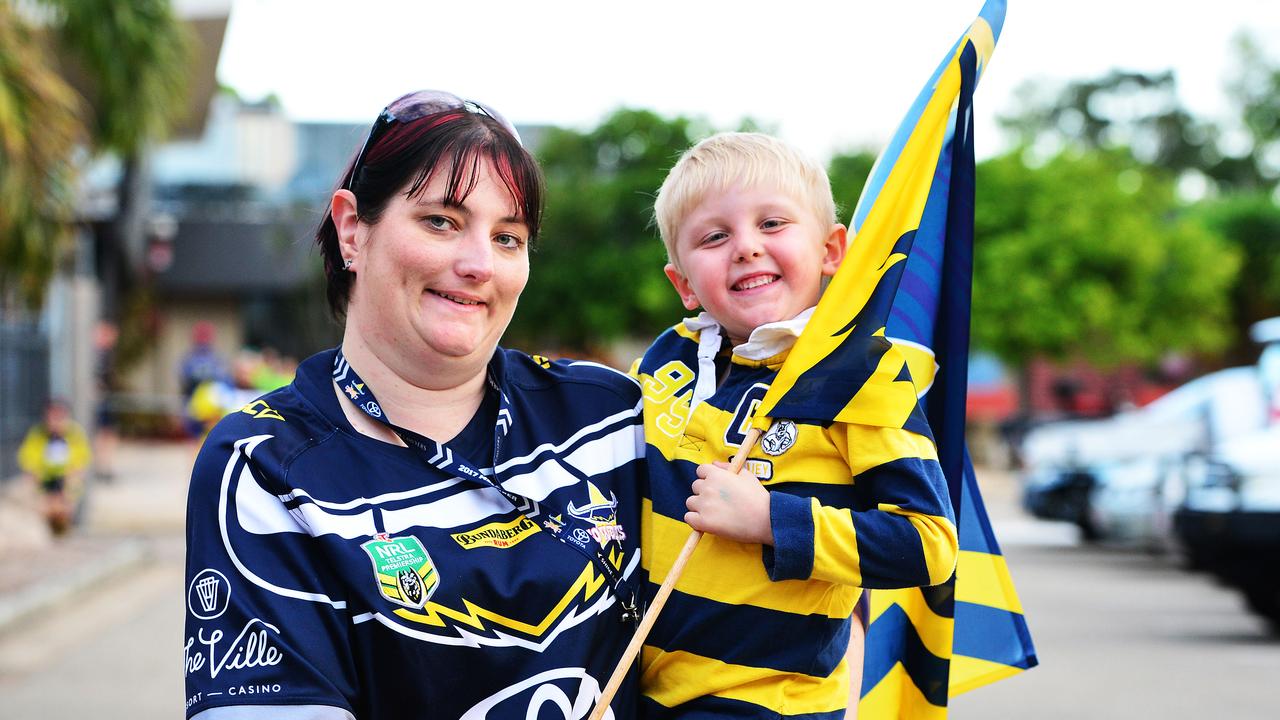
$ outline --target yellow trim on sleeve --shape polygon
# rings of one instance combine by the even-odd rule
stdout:
[[[846,585],[861,586],[862,578],[856,530],[850,509],[822,506],[816,498],[811,498],[811,511],[814,522],[814,559],[812,577]]]
[[[708,695],[745,702],[764,707],[784,715],[798,715],[839,711],[847,706],[849,691],[849,678],[846,663],[843,659],[828,678],[738,665],[682,651],[665,652],[647,645],[643,650],[641,684],[644,694],[666,707],[673,707]]]
[[[802,615],[822,613],[831,618],[842,619],[849,616],[860,593],[859,589],[816,580],[789,580],[774,582],[769,579],[763,563],[761,545],[745,544],[708,534],[703,537],[675,587],[683,593],[720,602],[751,606]],[[642,565],[650,572],[650,581],[656,584],[664,580],[692,529],[686,523],[654,513],[651,500],[643,500],[642,532],[651,537],[642,556]]]
[[[881,465],[903,458],[918,458],[928,460],[937,460],[937,452],[934,444],[929,438],[901,428],[891,428],[846,424],[844,434],[832,433],[833,438],[842,449],[852,475],[856,476]]]

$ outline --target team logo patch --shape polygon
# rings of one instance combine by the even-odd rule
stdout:
[[[349,396],[353,400],[358,400],[359,397],[364,394],[364,384],[352,382],[347,384],[343,389]]]
[[[380,533],[373,539],[360,546],[370,556],[381,593],[387,600],[412,608],[422,608],[439,586],[439,574],[430,556],[417,538],[412,536],[392,537]]]
[[[222,615],[228,606],[231,589],[228,579],[220,572],[208,567],[197,574],[189,585],[187,602],[189,611],[194,617],[204,620],[214,619]]]
[[[584,531],[602,547],[612,541],[622,542],[626,536],[623,527],[616,522],[618,500],[613,492],[607,500],[601,491],[591,482],[587,480],[588,496],[588,504],[579,506],[570,501],[568,512],[574,518],[588,522],[592,526]],[[574,533],[581,532],[581,528]]]
[[[538,525],[526,517],[522,516],[514,521],[490,523],[472,530],[451,534],[451,536],[459,545],[468,550],[483,547],[491,547],[503,549],[513,547],[528,537],[540,531]]]
[[[790,449],[796,442],[798,433],[795,423],[786,419],[775,421],[761,440],[761,446],[765,453],[771,456],[780,455]]]

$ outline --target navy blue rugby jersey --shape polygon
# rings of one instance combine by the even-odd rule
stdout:
[[[550,362],[499,348],[489,374],[510,402],[508,429],[494,456],[470,458],[508,490],[527,500],[519,510],[501,492],[429,467],[415,451],[359,435],[346,420],[331,384],[332,349],[304,361],[293,384],[255,401],[221,421],[207,439],[196,462],[187,503],[186,715],[228,705],[326,705],[345,709],[358,718],[585,718],[636,626],[623,618],[619,594],[599,564],[606,561],[634,588],[642,584],[638,524],[645,479],[640,389],[630,377],[590,363]],[[631,716],[636,697],[633,677],[612,702],[618,718]],[[552,535],[557,528],[581,547],[602,552],[596,561]]]

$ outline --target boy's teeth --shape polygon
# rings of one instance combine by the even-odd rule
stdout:
[[[776,278],[772,276],[757,276],[741,282],[735,285],[735,289],[740,290],[746,290],[774,282]]]

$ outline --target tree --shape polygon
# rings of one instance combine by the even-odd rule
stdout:
[[[852,214],[876,159],[874,152],[864,150],[838,154],[832,158],[828,164],[828,173],[834,198],[837,204],[839,221],[846,224],[851,222]]]
[[[117,153],[122,161],[122,173],[117,188],[117,209],[111,237],[107,238],[104,286],[109,302],[131,285],[133,271],[141,261],[144,226],[148,210],[149,182],[143,161],[146,146],[162,137],[186,110],[186,82],[188,78],[190,35],[173,12],[170,0],[45,0],[57,12],[56,31],[72,72],[86,78],[93,149]]]
[[[1240,194],[1202,202],[1193,211],[1192,216],[1212,232],[1226,238],[1242,256],[1243,260],[1238,278],[1230,292],[1231,318],[1236,340],[1229,354],[1231,361],[1239,363],[1253,362],[1258,349],[1248,341],[1246,333],[1249,326],[1260,320],[1280,315],[1280,208],[1270,196],[1259,194]]]
[[[1231,340],[1228,296],[1240,265],[1240,254],[1227,241],[1181,213],[1170,180],[1148,171],[1119,152],[1063,152],[1036,169],[1027,165],[1020,150],[985,162],[978,167],[975,230],[973,333],[975,346],[993,351],[1011,365],[1022,366],[1037,354],[1057,358],[1082,357],[1100,365],[1154,361],[1166,352],[1180,350],[1202,355],[1218,352]]]
[[[58,260],[66,247],[73,215],[76,169],[74,152],[83,130],[76,117],[80,104],[73,90],[52,70],[52,61],[30,27],[4,2],[0,4],[0,209],[0,305],[6,300],[10,286],[28,304],[38,304]]]
[[[507,337],[528,347],[587,352],[598,351],[606,342],[622,337],[651,337],[681,317],[684,310],[662,271],[667,255],[652,220],[652,201],[672,163],[706,128],[688,118],[665,119],[649,111],[623,109],[611,114],[600,126],[586,133],[553,128],[539,145],[538,155],[547,177],[548,189],[542,236],[532,257],[533,273]]]

